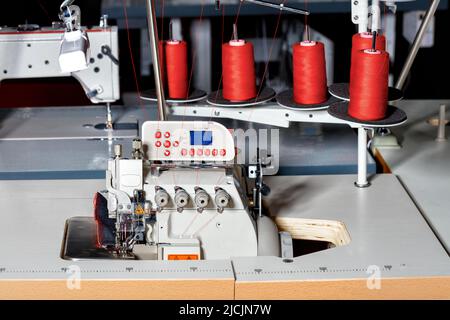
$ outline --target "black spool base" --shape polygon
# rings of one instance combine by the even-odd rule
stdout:
[[[348,114],[349,102],[339,102],[329,107],[328,112],[329,114],[334,117],[342,120],[354,123],[361,124],[368,127],[386,127],[399,125],[403,123],[407,120],[407,116],[405,112],[398,108],[390,105],[387,107],[386,116],[384,119],[372,121],[362,120],[352,117]]]
[[[310,105],[296,103],[293,98],[293,90],[291,89],[278,94],[277,99],[278,104],[283,107],[288,109],[295,110],[306,110],[310,111],[327,109],[331,105],[340,101],[339,99],[329,94],[328,100],[324,102],[319,104],[308,104]]]
[[[247,107],[259,105],[269,101],[273,99],[277,95],[273,89],[267,87],[262,89],[258,97],[254,99],[250,99],[245,101],[232,101],[228,100],[223,97],[223,91],[221,90],[213,92],[208,95],[207,102],[212,105],[222,107],[228,107],[232,108]]]
[[[337,98],[343,100],[348,101],[350,100],[349,85],[348,83],[336,83],[329,86],[329,93],[333,96]],[[388,101],[392,103],[403,99],[403,92],[400,90],[393,87],[389,87],[388,90]]]
[[[183,104],[196,102],[205,99],[207,95],[205,91],[194,89],[189,95],[186,99],[174,99],[167,97],[166,98],[166,102],[172,104]],[[148,89],[150,90],[143,91],[140,98],[147,101],[153,101],[153,102],[157,101],[157,98],[156,89]]]

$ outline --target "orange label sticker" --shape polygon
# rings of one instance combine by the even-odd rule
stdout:
[[[199,260],[199,256],[196,254],[170,254],[172,255],[168,255],[168,260]]]

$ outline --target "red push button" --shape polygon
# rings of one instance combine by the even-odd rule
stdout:
[[[190,156],[193,156],[191,157],[195,156],[195,149],[191,148],[193,149],[190,149],[190,153],[189,151]]]
[[[208,149],[204,150],[205,157],[206,156],[210,156],[211,152],[210,149]]]
[[[197,155],[200,156],[204,155],[203,154],[203,150],[202,149],[198,149],[197,151]]]
[[[171,135],[170,132],[165,132],[164,137],[166,138],[170,138]]]
[[[171,155],[171,152],[168,150],[167,149],[164,153],[165,156],[167,157]]]
[[[226,152],[227,154],[226,149],[221,149],[220,154],[222,156],[226,156]]]
[[[162,133],[159,131],[158,130],[155,134],[155,138],[160,139],[162,137]]]
[[[177,141],[176,140],[173,144],[174,147],[178,147],[179,146],[179,142]]]
[[[166,148],[170,148],[171,146],[171,142],[167,140],[164,142],[164,147]]]
[[[218,155],[218,151],[219,150],[215,149],[213,151],[212,149],[212,154],[214,157]]]
[[[161,141],[156,141],[155,145],[157,148],[161,147],[162,144]]]
[[[181,151],[181,155],[184,156],[188,155],[187,154],[187,150],[186,149],[182,149]]]

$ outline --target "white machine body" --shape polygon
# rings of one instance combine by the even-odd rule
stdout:
[[[251,210],[247,195],[241,183],[242,177],[234,164],[229,164],[234,158],[234,143],[231,133],[222,125],[214,122],[185,121],[181,122],[147,122],[142,125],[142,158],[126,159],[122,158],[118,147],[115,159],[110,160],[107,173],[108,205],[108,217],[116,219],[117,243],[122,250],[132,250],[135,254],[162,260],[226,259],[238,256],[257,256],[261,250],[258,246],[258,224],[261,219],[255,218]],[[264,230],[271,230],[268,236],[273,244],[263,248],[266,254],[279,255],[279,239],[277,229],[271,219],[264,219],[264,224],[272,224],[272,228],[264,226]],[[143,234],[132,240],[129,229],[135,228]],[[128,222],[140,220],[139,216],[144,217],[138,224],[133,225]],[[137,147],[132,154],[140,154]],[[130,220],[126,216],[136,217]],[[128,233],[124,232],[124,228],[128,228]]]

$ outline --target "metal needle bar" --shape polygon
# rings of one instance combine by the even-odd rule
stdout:
[[[106,128],[109,129],[113,129],[113,125],[112,114],[111,106],[109,102],[106,104],[107,110],[107,115]]]

